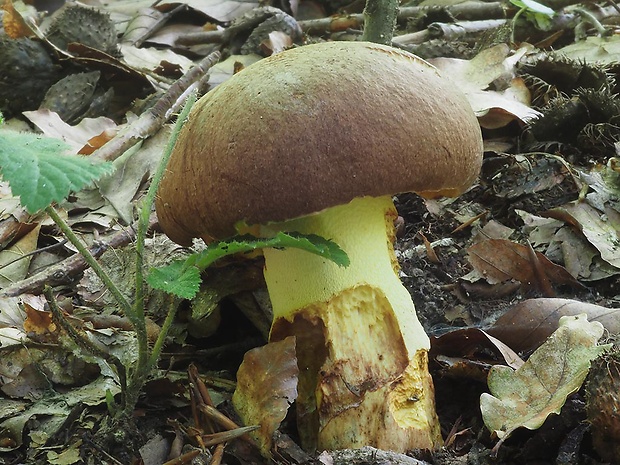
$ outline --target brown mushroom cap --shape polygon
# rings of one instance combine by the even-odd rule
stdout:
[[[350,42],[330,42],[292,49],[253,64],[207,94],[195,105],[176,145],[159,191],[156,207],[161,226],[168,236],[180,244],[189,244],[194,237],[226,237],[234,234],[236,223],[259,224],[288,220],[348,202],[357,197],[413,192],[431,196],[461,194],[475,179],[481,166],[482,142],[479,125],[468,102],[462,94],[432,66],[414,55],[374,43]]]

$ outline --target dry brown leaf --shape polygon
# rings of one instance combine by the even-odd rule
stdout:
[[[262,347],[247,352],[237,374],[237,387],[233,396],[233,405],[246,426],[260,424],[259,430],[249,434],[256,439],[263,455],[269,458],[272,444],[272,436],[286,416],[289,406],[297,397],[298,368],[295,348],[296,344],[295,337],[291,336],[281,341],[270,343]]]
[[[583,287],[564,268],[552,262],[540,252],[532,254],[529,247],[508,240],[496,239],[490,239],[473,244],[468,250],[468,259],[477,272],[483,276],[491,284],[514,280],[521,282],[525,287],[541,291],[546,290],[546,284],[540,275],[549,280],[551,284],[562,285],[569,285],[575,287]]]
[[[602,324],[610,334],[620,334],[620,309],[607,308],[600,306],[574,300],[551,298],[540,298],[526,300],[514,306],[494,323],[487,332],[500,340],[518,352],[529,352],[534,350],[542,344],[557,328],[559,320],[562,316],[572,316],[582,314],[586,314],[589,321],[596,321]]]
[[[477,328],[462,328],[447,333],[438,337],[431,337],[431,349],[429,353],[429,358],[431,359],[439,355],[454,357],[465,358],[476,361],[484,358],[483,361],[496,363],[498,361],[516,369],[520,367],[523,363],[521,359],[514,351],[514,350],[502,341],[482,330]],[[494,360],[489,360],[488,354],[490,350],[498,357]]]
[[[24,303],[24,309],[26,313],[26,318],[24,322],[24,330],[28,333],[32,333],[38,337],[36,338],[40,341],[40,337],[50,335],[56,332],[57,327],[53,320],[51,312],[36,310],[28,304]]]
[[[3,27],[5,32],[10,38],[15,39],[25,37],[30,37],[34,35],[33,31],[28,25],[20,13],[15,9],[11,0],[5,0],[2,8],[5,12],[2,18]]]

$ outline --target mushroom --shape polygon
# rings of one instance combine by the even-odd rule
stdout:
[[[297,404],[298,428],[305,449],[341,449],[368,445],[397,451],[440,446],[441,438],[434,402],[434,388],[428,369],[429,340],[418,320],[410,294],[398,278],[398,264],[393,251],[395,210],[391,195],[412,191],[427,197],[459,195],[473,183],[481,166],[482,142],[479,125],[465,97],[431,65],[414,55],[379,44],[359,42],[332,42],[299,47],[275,55],[251,65],[204,96],[194,107],[177,143],[159,191],[156,207],[161,227],[170,238],[183,245],[195,238],[221,238],[249,232],[267,237],[281,230],[319,235],[337,242],[347,253],[351,262],[347,269],[298,249],[264,249],[264,274],[273,309],[272,342],[294,334],[300,372]]]

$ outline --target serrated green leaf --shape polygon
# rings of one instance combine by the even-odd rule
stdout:
[[[148,284],[155,289],[163,290],[178,297],[186,299],[191,299],[195,297],[200,287],[201,281],[200,270],[194,266],[187,266],[185,260],[176,260],[166,267],[152,268],[147,278]]]
[[[251,236],[239,236],[229,240],[212,243],[203,252],[192,254],[182,261],[177,261],[163,268],[155,268],[150,271],[147,281],[153,288],[162,290],[182,298],[191,299],[197,294],[200,284],[200,273],[220,258],[230,255],[249,252],[263,248],[298,248],[332,261],[338,265],[346,267],[350,262],[346,253],[334,242],[316,235],[304,235],[296,233],[280,232],[271,238],[258,238]]]
[[[47,207],[52,203],[61,201],[66,198],[71,191],[79,191],[112,170],[112,165],[108,163],[94,163],[86,157],[67,154],[68,147],[63,141],[27,133],[19,133],[11,131],[0,131],[0,174],[4,180],[9,182],[13,195],[20,197],[20,201],[29,213],[33,213]]]
[[[317,235],[305,235],[297,233],[278,232],[274,237],[268,238],[258,238],[251,236],[239,236],[226,241],[210,244],[209,247],[200,253],[196,261],[196,265],[201,269],[205,269],[216,260],[224,256],[239,253],[245,253],[264,248],[298,248],[332,261],[338,265],[346,267],[350,263],[347,254],[335,243]]]

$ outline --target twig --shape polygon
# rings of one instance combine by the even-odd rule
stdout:
[[[216,433],[204,435],[202,436],[205,447],[209,447],[211,446],[220,444],[234,439],[241,438],[248,433],[259,429],[259,425],[252,425],[254,426],[241,427],[234,429]]]
[[[40,253],[52,250],[61,247],[68,242],[67,239],[65,239],[59,242],[45,247],[37,248],[37,249],[19,256],[19,257],[12,260],[7,263],[0,265],[0,270],[7,267],[22,260]]]
[[[24,280],[17,282],[2,290],[2,295],[13,297],[26,293],[39,294],[43,291],[43,287],[47,284],[53,286],[65,283],[69,280],[77,276],[89,266],[80,254],[76,254],[63,260]],[[98,242],[92,245],[89,249],[92,256],[96,258],[100,257],[105,251],[111,248],[119,248],[132,242],[135,238],[135,229],[133,225],[124,230],[115,233],[107,242]],[[157,223],[156,215],[152,215],[150,221],[151,230]]]
[[[506,10],[504,5],[499,2],[490,2],[469,1],[462,3],[445,7],[446,11],[456,18],[467,20],[479,20],[501,18],[506,18]],[[308,34],[317,34],[325,32],[341,32],[349,29],[360,28],[363,23],[364,19],[362,14],[352,14],[302,21],[297,22],[303,31]],[[397,17],[398,21],[405,21],[410,18],[418,16],[431,9],[431,7],[426,6],[424,7],[404,7],[400,9]]]
[[[109,160],[114,160],[131,147],[141,140],[145,139],[157,132],[173,113],[177,112],[185,100],[185,96],[191,91],[194,83],[202,78],[212,66],[218,62],[221,56],[220,51],[215,51],[203,59],[172,85],[153,107],[143,113],[136,122],[120,131],[115,137],[91,155],[94,159]]]
[[[81,349],[96,357],[104,360],[109,364],[115,367],[118,375],[122,393],[126,388],[126,374],[125,367],[121,361],[115,356],[99,348],[85,335],[79,332],[64,316],[57,303],[50,286],[45,286],[44,291],[44,295],[51,311],[54,320],[69,336],[74,343]]]
[[[491,20],[469,21],[464,21],[452,23],[441,23],[437,22],[428,25],[429,37],[432,38],[442,38],[446,40],[453,40],[469,34],[474,34],[492,29],[498,28],[506,24],[507,20],[503,19],[493,19]]]

